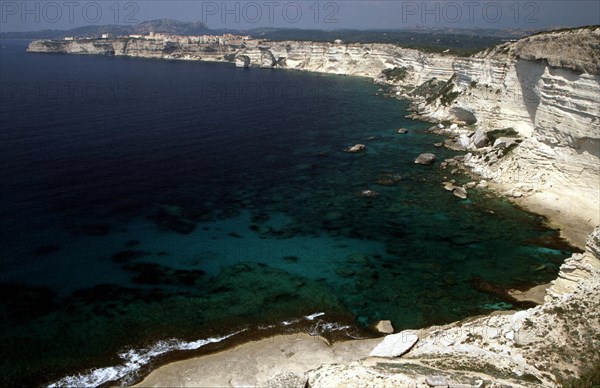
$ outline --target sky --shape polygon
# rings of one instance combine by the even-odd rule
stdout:
[[[596,0],[500,0],[458,1],[352,0],[325,1],[307,0],[286,1],[264,0],[251,1],[157,0],[108,0],[86,1],[66,0],[48,1],[20,0],[14,1],[0,0],[0,31],[32,31],[46,29],[56,29],[63,30],[88,25],[119,24],[136,24],[142,21],[164,18],[169,18],[184,21],[200,21],[215,29],[225,28],[241,30],[262,27],[317,29],[397,29],[421,27],[439,27],[537,30],[558,27],[572,27],[584,25],[600,24],[600,1]]]

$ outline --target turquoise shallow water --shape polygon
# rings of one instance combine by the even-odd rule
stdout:
[[[543,218],[524,212],[484,191],[473,190],[464,202],[444,190],[441,183],[449,173],[434,166],[416,166],[413,159],[421,152],[434,151],[440,160],[456,153],[432,146],[443,138],[424,132],[428,125],[405,119],[407,103],[377,95],[378,87],[363,79],[279,71],[237,69],[227,65],[79,56],[26,55],[23,42],[3,42],[0,75],[3,87],[0,121],[0,181],[5,189],[0,203],[2,316],[0,373],[2,385],[46,384],[68,376],[84,375],[62,383],[96,384],[117,379],[131,380],[147,366],[173,351],[190,352],[275,330],[306,330],[346,339],[369,334],[364,329],[375,320],[390,319],[397,330],[443,323],[509,306],[497,296],[479,291],[481,281],[507,286],[550,281],[570,250],[556,239],[556,232],[543,227]],[[365,153],[349,154],[342,150],[359,142],[367,146]],[[379,192],[374,199],[359,194],[367,189]],[[410,129],[406,136],[394,133],[399,126]],[[86,95],[92,86],[101,92]]]

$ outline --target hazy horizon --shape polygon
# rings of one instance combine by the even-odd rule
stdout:
[[[257,28],[283,28],[329,30],[349,29],[362,30],[386,30],[450,28],[462,29],[535,30],[600,24],[600,2],[589,0],[560,1],[556,0],[526,1],[382,1],[205,1],[187,0],[165,1],[88,1],[48,2],[27,0],[23,1],[3,1],[0,5],[0,32],[32,32],[49,29],[64,30],[93,25],[135,25],[141,22],[165,18],[186,22],[203,22],[211,29],[223,29],[246,30]]]

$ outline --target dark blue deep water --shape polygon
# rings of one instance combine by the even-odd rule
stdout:
[[[432,145],[444,139],[425,132],[426,124],[405,119],[407,103],[377,95],[378,87],[363,79],[283,71],[236,69],[233,65],[73,55],[26,54],[24,41],[2,41],[0,55],[1,106],[0,111],[0,385],[95,384],[117,380],[129,382],[175,353],[187,355],[272,331],[312,331],[340,339],[367,335],[366,327],[378,319],[391,319],[396,330],[443,323],[473,315],[511,307],[496,294],[481,292],[487,281],[500,287],[547,282],[570,251],[557,243],[555,231],[544,228],[542,217],[526,213],[484,191],[471,190],[469,200],[458,200],[440,185],[449,171],[412,163],[418,153],[432,151],[441,159],[457,155]],[[342,150],[359,142],[367,145],[366,153],[348,154]],[[365,198],[359,194],[366,189],[378,191],[377,198]],[[398,127],[410,128],[405,136],[393,132]]]

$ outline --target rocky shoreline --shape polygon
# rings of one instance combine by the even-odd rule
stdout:
[[[155,370],[136,386],[244,386],[299,387],[357,386],[376,387],[468,387],[501,386],[522,387],[563,386],[600,364],[600,227],[589,236],[585,253],[575,254],[562,265],[558,277],[546,291],[543,305],[516,312],[498,312],[445,325],[415,330],[407,330],[379,339],[357,340],[331,344],[320,337],[303,334],[278,335],[265,339],[251,342],[214,354],[168,364]],[[377,351],[386,340],[388,345]]]
[[[410,118],[445,124],[446,132],[456,140],[445,145],[466,151],[464,163],[473,173],[490,182],[504,195],[519,199],[519,204],[529,210],[547,215],[562,231],[564,237],[579,247],[584,247],[585,238],[600,221],[600,172],[598,167],[600,156],[600,73],[596,48],[600,43],[600,25],[538,34],[488,49],[469,57],[457,57],[445,54],[428,53],[387,44],[348,44],[338,41],[332,43],[326,42],[271,41],[233,36],[216,41],[211,37],[187,37],[159,34],[108,39],[78,39],[66,41],[39,40],[29,43],[28,52],[48,53],[88,54],[234,63],[239,66],[294,70],[368,77],[385,86],[388,95],[412,100]]]
[[[450,136],[445,146],[464,151],[466,155],[439,163],[450,173],[443,186],[461,199],[468,196],[469,185],[455,186],[450,175],[463,169],[479,178],[472,185],[486,187],[507,196],[526,209],[548,217],[552,225],[560,228],[562,236],[586,251],[574,254],[561,266],[558,278],[548,287],[536,289],[537,301],[544,295],[544,304],[527,310],[476,317],[444,326],[394,334],[401,345],[406,337],[418,337],[416,344],[400,358],[367,357],[360,351],[353,360],[322,357],[323,365],[290,372],[279,367],[263,373],[265,380],[256,380],[251,384],[270,386],[487,386],[491,384],[514,386],[560,386],[600,365],[600,230],[600,130],[600,74],[595,47],[600,43],[600,26],[540,34],[502,45],[465,58],[431,54],[389,45],[350,45],[335,43],[250,41],[243,46],[223,46],[193,57],[186,45],[173,46],[167,42],[128,41],[59,43],[48,41],[32,42],[28,51],[141,56],[171,59],[204,60],[225,62],[227,58],[245,66],[280,68],[370,77],[387,86],[390,96],[412,99],[412,118],[439,124],[431,129]],[[156,377],[170,375],[168,364],[154,372],[141,385],[173,383]],[[198,377],[177,381],[177,385],[216,384]],[[218,383],[235,386],[235,377]],[[308,351],[302,357],[312,357]]]
[[[419,339],[415,346],[401,358],[368,358],[346,365],[334,365],[324,366],[308,373],[309,386],[343,386],[349,384],[372,386],[379,380],[386,386],[452,386],[458,384],[477,386],[503,385],[508,386],[560,386],[592,368],[597,368],[600,355],[600,302],[600,288],[598,279],[600,274],[600,228],[596,228],[593,234],[589,235],[586,251],[581,254],[575,254],[561,266],[559,276],[552,284],[546,293],[544,305],[530,309],[506,314],[502,313],[483,317],[477,317],[441,327],[433,327],[414,332]],[[404,331],[395,336],[408,335]],[[432,384],[433,380],[444,383]]]

